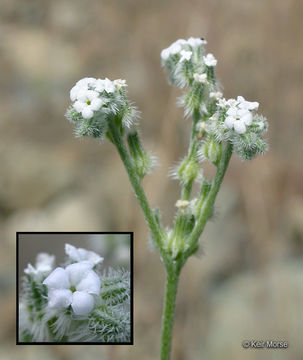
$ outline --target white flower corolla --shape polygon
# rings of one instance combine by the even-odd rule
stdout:
[[[250,102],[245,100],[242,96],[238,96],[237,99],[239,105],[238,105],[240,109],[255,110],[257,110],[259,106],[259,103],[257,102]]]
[[[104,104],[103,100],[99,98],[99,94],[97,91],[91,90],[86,90],[82,89],[77,95],[78,100],[73,104],[73,107],[77,112],[82,114],[83,118],[88,119],[92,118],[94,114],[94,111],[98,111],[102,106]]]
[[[103,79],[97,79],[95,83],[94,89],[99,92],[101,92],[105,91],[109,94],[114,92],[115,90],[115,86],[114,82],[107,78]]]
[[[223,95],[222,92],[218,91],[216,92],[210,92],[209,97],[215,99],[221,99]]]
[[[205,56],[203,56],[203,59],[206,66],[212,67],[216,66],[217,62],[217,61],[214,56],[213,54],[209,53]]]
[[[54,266],[55,261],[55,257],[54,255],[50,255],[46,253],[41,253],[37,255],[36,260],[35,267],[33,267],[30,263],[24,271],[26,274],[31,275],[36,275],[40,273],[46,273],[52,270]]]
[[[200,74],[196,73],[195,72],[193,76],[194,80],[195,81],[199,83],[206,83],[207,81],[207,74],[205,73]]]
[[[98,254],[92,251],[89,251],[85,249],[81,248],[77,248],[69,244],[65,244],[65,252],[66,254],[71,260],[76,262],[87,261],[93,264],[93,266],[103,262],[104,259],[98,255]]]
[[[113,83],[117,90],[119,90],[124,87],[125,87],[129,86],[126,84],[126,80],[121,79],[117,79],[113,81]]]
[[[253,118],[252,111],[258,109],[259,103],[257,102],[249,102],[245,100],[242,96],[237,96],[237,100],[233,99],[225,100],[225,106],[229,107],[226,113],[227,116],[224,121],[225,127],[229,129],[234,129],[236,133],[241,134],[246,133],[246,127],[252,125]]]
[[[70,97],[71,101],[76,101],[78,98],[78,94],[89,89],[91,87],[93,87],[96,81],[96,79],[91,77],[87,77],[78,81],[74,87],[70,90]]]
[[[192,55],[192,51],[181,50],[180,55],[181,55],[180,62],[183,62],[185,60],[189,61],[190,60]]]
[[[68,265],[65,269],[61,267],[57,267],[42,283],[48,287],[48,307],[51,309],[58,309],[56,310],[64,309],[71,305],[73,312],[77,315],[88,315],[92,310],[94,306],[94,299],[93,295],[99,295],[100,291],[100,280],[97,274],[92,269],[93,263],[88,261],[84,261]]]
[[[192,37],[188,38],[187,42],[191,47],[195,48],[208,43],[207,42],[207,41],[202,38],[195,38]]]

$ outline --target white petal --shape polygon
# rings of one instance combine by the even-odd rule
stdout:
[[[91,101],[99,96],[99,93],[97,91],[89,90],[86,93],[87,99]]]
[[[28,264],[27,268],[24,269],[24,273],[29,274],[27,275],[33,274],[37,274],[37,271],[35,267],[34,267],[30,264]]]
[[[110,79],[106,78],[105,77],[104,84],[104,88],[107,93],[113,93],[115,91],[115,87],[113,83]]]
[[[39,253],[36,258],[36,265],[37,271],[43,272],[47,272],[52,270],[54,266],[55,262],[55,257],[54,255],[50,255],[46,253]]]
[[[92,118],[94,113],[93,112],[93,111],[90,106],[86,106],[82,111],[82,114],[83,118],[88,119]]]
[[[96,98],[92,100],[91,103],[91,109],[95,111],[99,110],[103,104],[103,102],[100,98]]]
[[[71,285],[76,286],[87,276],[88,272],[92,269],[93,265],[93,264],[87,261],[82,261],[84,262],[80,262],[72,264],[67,266],[65,270],[68,276]]]
[[[245,102],[245,101],[244,97],[240,96],[238,96],[237,99],[237,101],[241,103],[244,102]]]
[[[161,51],[161,55],[160,55],[161,57],[164,61],[168,59],[170,55],[170,53],[169,49],[164,49]]]
[[[77,95],[77,99],[84,103],[86,103],[87,99],[88,101],[88,96],[87,96],[90,90],[85,89],[81,89],[78,93]]]
[[[86,89],[88,85],[93,86],[96,81],[96,79],[91,77],[87,77],[85,78],[84,78],[78,81],[76,84],[77,85],[80,87],[86,87]]]
[[[251,125],[252,121],[252,115],[249,111],[243,116],[241,116],[240,120],[246,124],[244,125]]]
[[[79,113],[82,112],[82,111],[86,105],[84,102],[77,100],[79,101],[76,101],[73,105],[74,109]]]
[[[97,274],[92,270],[87,273],[87,275],[82,280],[76,287],[76,290],[98,295],[100,292],[100,280]]]
[[[63,309],[67,307],[71,304],[72,298],[72,293],[70,290],[66,289],[53,289],[48,292],[48,307],[54,309]]]
[[[236,121],[234,117],[230,116],[229,116],[225,119],[224,123],[227,128],[232,129],[235,121]]]
[[[197,47],[203,44],[206,44],[206,41],[199,38],[197,38],[189,37],[187,41],[189,45],[193,47]]]
[[[182,45],[186,45],[187,43],[188,42],[184,39],[179,39],[174,42],[177,44]]]
[[[105,83],[103,79],[98,79],[95,84],[95,90],[99,92],[100,92],[104,91],[105,87],[104,89]]]
[[[69,244],[65,244],[65,251],[66,255],[70,257],[71,259],[75,261],[79,261],[81,260],[79,255],[78,253],[78,249],[75,247]]]
[[[55,289],[65,289],[70,287],[70,283],[69,281],[68,274],[65,269],[61,268],[62,267],[57,267],[43,282],[43,284],[50,288]]]
[[[238,113],[238,109],[235,107],[231,107],[227,110],[226,114],[231,116],[236,117]]]
[[[73,310],[76,315],[87,315],[92,311],[94,304],[94,300],[93,296],[85,292],[77,291],[73,293],[71,305]]]
[[[170,54],[176,54],[180,52],[181,48],[180,44],[174,43],[172,44],[171,44],[169,48],[168,47]]]
[[[75,101],[77,99],[77,95],[79,90],[79,88],[77,85],[73,87],[70,91],[70,97],[71,101]]]
[[[234,128],[235,132],[239,133],[237,134],[242,134],[246,132],[246,128],[245,123],[240,120],[236,120],[234,123]]]
[[[246,107],[250,110],[257,110],[259,106],[259,103],[257,102],[248,102],[248,107]]]
[[[95,265],[103,261],[104,259],[97,254],[95,252],[86,250],[82,248],[81,248],[77,249],[81,261],[88,261],[92,263]]]

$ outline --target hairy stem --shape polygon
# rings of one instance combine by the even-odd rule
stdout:
[[[195,109],[193,113],[192,120],[192,125],[190,142],[188,152],[188,157],[192,155],[194,148],[196,145],[196,125],[198,121],[199,121],[201,117],[200,113],[198,109]],[[191,193],[192,189],[193,181],[190,182],[182,185],[181,194],[181,199],[184,200],[189,200],[190,198]]]
[[[160,360],[170,360],[171,345],[172,339],[172,334],[174,319],[176,300],[178,285],[179,278],[181,267],[170,266],[166,266],[166,280],[165,291],[164,308],[162,318],[162,328],[161,341]]]
[[[221,158],[217,167],[217,171],[214,179],[209,193],[203,205],[202,206],[200,215],[196,223],[195,227],[188,240],[188,249],[186,253],[185,252],[185,257],[188,257],[196,246],[199,238],[213,209],[214,204],[216,197],[221,185],[232,154],[232,144],[229,142],[227,142],[222,154]]]
[[[125,167],[127,173],[134,192],[143,212],[145,218],[147,222],[152,235],[152,237],[155,242],[156,247],[161,251],[161,235],[160,231],[159,226],[156,222],[152,211],[150,207],[143,188],[139,179],[135,171],[129,155],[126,148],[125,144],[121,136],[117,127],[113,122],[109,121],[109,131],[113,142],[117,149],[121,159]]]

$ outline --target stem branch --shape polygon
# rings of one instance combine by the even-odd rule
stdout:
[[[196,248],[197,242],[212,211],[215,200],[220,187],[232,154],[232,144],[229,142],[227,142],[218,165],[216,174],[214,179],[209,193],[203,205],[202,206],[200,216],[197,220],[195,227],[188,240],[188,249],[185,253],[185,257],[190,256],[191,252]]]
[[[161,253],[161,235],[159,227],[155,220],[153,213],[150,207],[143,188],[139,179],[135,171],[129,155],[126,148],[125,144],[121,136],[117,127],[113,122],[109,121],[109,131],[113,142],[117,149],[121,159],[125,167],[127,173],[134,192],[143,212],[145,218],[147,222],[156,246]]]

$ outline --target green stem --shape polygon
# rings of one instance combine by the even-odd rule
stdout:
[[[205,201],[202,206],[199,218],[198,218],[194,229],[189,238],[187,242],[188,246],[188,249],[185,253],[185,258],[189,256],[196,247],[199,238],[212,211],[217,194],[221,185],[228,165],[232,154],[232,145],[229,141],[225,147],[222,154],[221,158],[217,167],[217,171],[214,179],[209,193]]]
[[[166,279],[165,292],[164,307],[162,319],[162,330],[161,341],[160,360],[170,360],[171,345],[172,339],[172,334],[174,319],[176,300],[178,285],[179,277],[181,269],[181,266],[176,267],[174,266],[166,266]]]
[[[195,149],[197,140],[196,137],[196,125],[198,121],[199,121],[201,117],[200,113],[198,109],[195,109],[193,113],[192,120],[191,138],[188,151],[188,157],[193,156],[193,151],[197,152],[196,151]],[[191,193],[192,189],[193,181],[189,182],[189,183],[182,185],[181,194],[181,199],[184,200],[189,200],[190,198]]]
[[[124,165],[128,175],[130,182],[143,212],[145,218],[147,222],[153,238],[155,244],[161,253],[161,235],[159,227],[155,220],[153,213],[150,207],[144,191],[140,181],[135,171],[129,155],[126,148],[125,144],[121,136],[118,128],[114,122],[109,121],[109,130],[111,138],[119,153],[121,159]]]

